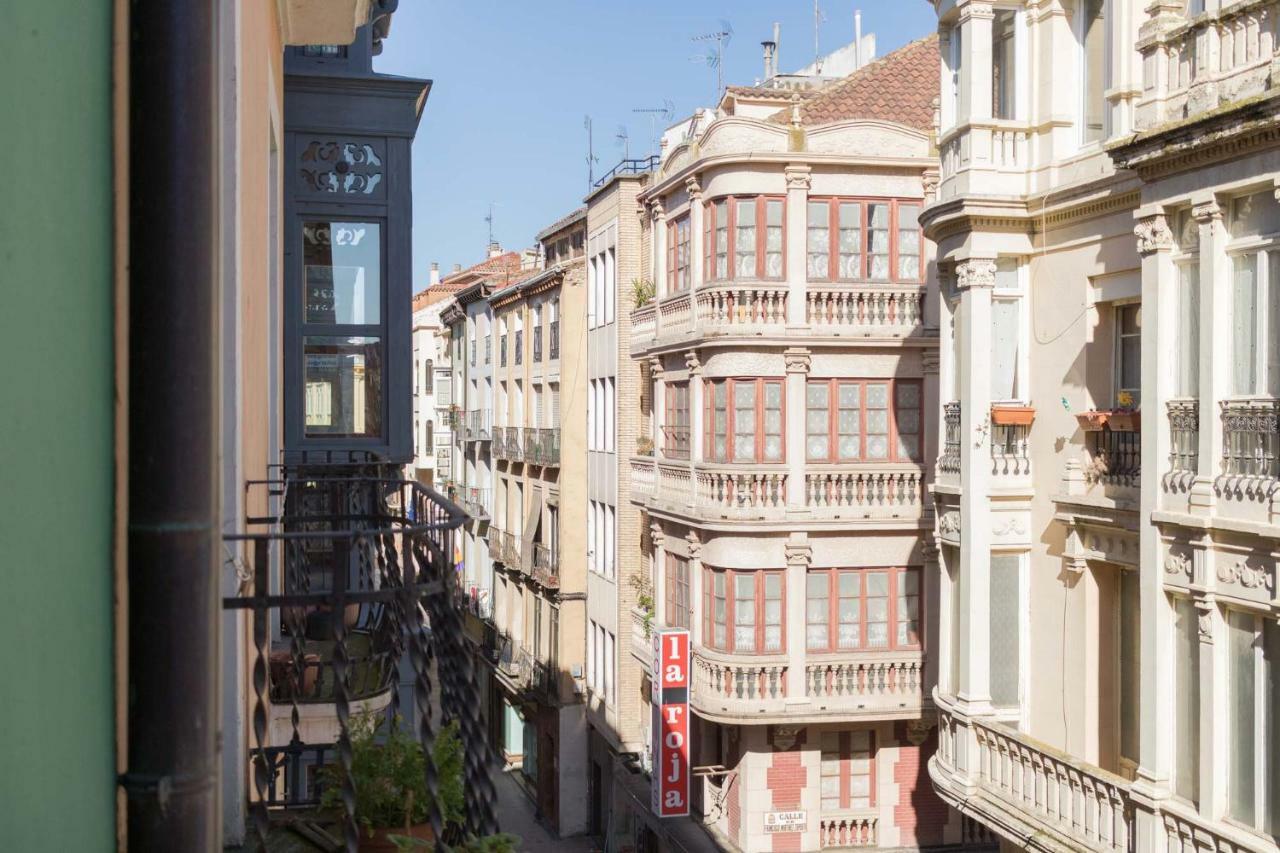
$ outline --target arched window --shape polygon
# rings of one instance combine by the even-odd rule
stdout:
[[[420,364],[419,360],[415,359],[415,363],[414,372],[415,382],[418,374]],[[418,393],[418,389],[415,385],[414,393],[415,397]]]
[[[426,422],[425,433],[425,448],[423,452],[424,455],[430,455],[433,447],[433,421],[429,420]]]
[[[433,359],[427,359],[425,369],[423,376],[423,393],[428,394],[433,394]]]

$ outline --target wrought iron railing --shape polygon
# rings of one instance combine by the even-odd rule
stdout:
[[[1221,403],[1223,431],[1223,473],[1229,476],[1243,476],[1273,478],[1280,476],[1280,400],[1268,399],[1227,400]]]
[[[542,339],[542,331],[541,326],[535,326],[532,330],[532,358],[534,362],[541,362],[543,354]]]
[[[524,461],[543,466],[558,466],[560,462],[560,431],[559,427],[543,428],[525,428]]]
[[[466,517],[459,508],[420,483],[387,475],[374,463],[285,469],[274,480],[250,482],[246,489],[265,492],[263,503],[280,502],[278,513],[249,519],[246,532],[225,536],[229,549],[244,550],[244,559],[228,563],[238,582],[237,594],[223,599],[225,610],[246,613],[250,630],[252,744],[246,757],[253,781],[252,828],[263,848],[275,809],[318,804],[323,780],[341,779],[343,847],[354,853],[359,844],[350,732],[352,707],[407,722],[423,744],[425,785],[435,795],[439,784],[431,757],[436,731],[432,710],[438,707],[443,721],[458,720],[465,749],[466,826],[446,828],[434,795],[428,816],[438,838],[493,833],[495,792],[487,771],[491,758],[481,719],[470,657],[463,652],[456,575],[452,561],[454,535]]]
[[[535,543],[533,557],[533,576],[536,581],[548,589],[558,589],[560,585],[559,577],[558,556],[551,548],[543,544]]]
[[[642,174],[657,169],[660,164],[660,155],[652,155],[646,158],[630,158],[624,159],[603,176],[593,182],[593,188],[598,188],[603,186],[618,175],[631,174]]]
[[[560,352],[560,335],[559,320],[551,320],[549,324],[549,358],[553,360],[559,358]]]
[[[944,437],[943,452],[938,461],[938,471],[946,473],[960,473],[960,425],[961,405],[960,401],[951,401],[944,404]]]
[[[1092,462],[1089,478],[1096,482],[1106,485],[1133,487],[1140,485],[1141,433],[1137,431],[1118,431],[1105,426],[1101,430],[1088,433]]]

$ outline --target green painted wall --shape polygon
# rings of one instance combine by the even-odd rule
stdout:
[[[17,851],[104,851],[114,849],[114,756],[112,618],[112,280],[111,7],[109,0],[43,0],[0,3],[0,127],[4,127],[0,219],[0,364],[4,365],[0,411],[0,630],[0,848]]]

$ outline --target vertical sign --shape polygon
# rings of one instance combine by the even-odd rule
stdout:
[[[690,777],[689,716],[690,658],[689,631],[682,629],[656,629],[653,633],[652,706],[652,811],[660,817],[679,817],[689,815]]]

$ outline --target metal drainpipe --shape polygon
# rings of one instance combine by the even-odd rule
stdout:
[[[129,181],[128,622],[128,771],[120,781],[128,794],[127,827],[129,850],[210,853],[221,849],[217,796],[217,632],[218,628],[217,421],[215,46],[217,27],[212,0],[131,0],[129,40]]]

